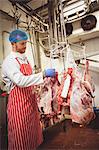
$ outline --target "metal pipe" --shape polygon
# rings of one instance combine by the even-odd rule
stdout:
[[[72,43],[69,42],[69,45],[72,45],[76,47],[84,49],[84,47],[83,46]]]
[[[66,42],[66,46],[68,43],[66,35],[66,30],[64,21],[63,8],[62,4],[62,0],[60,0],[60,4],[61,12],[61,24],[65,38],[65,40],[64,41]]]
[[[86,60],[94,62],[99,63],[99,61],[98,60],[94,60],[90,59],[87,58]]]
[[[29,28],[28,31],[30,42],[32,53],[34,64],[35,66],[35,57],[33,48],[31,35],[30,30]]]
[[[5,53],[4,50],[5,52],[4,47],[4,33],[10,34],[10,32],[6,31],[2,31],[2,48],[3,56],[3,60],[5,57]]]
[[[37,18],[33,16],[24,10],[19,6],[16,4],[15,4],[17,7],[19,9],[32,18],[39,22],[43,25],[48,27],[48,24],[47,24],[43,22]],[[13,5],[13,4],[12,3],[12,5]]]
[[[88,59],[90,57],[94,56],[99,55],[99,51],[97,52],[93,52],[89,54],[86,54],[86,59]],[[85,59],[85,57],[84,56],[81,56],[77,59]]]

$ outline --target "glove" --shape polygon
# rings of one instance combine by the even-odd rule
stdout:
[[[45,76],[48,77],[55,77],[55,69],[46,69],[45,72]]]

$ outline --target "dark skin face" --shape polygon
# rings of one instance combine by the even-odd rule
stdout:
[[[26,47],[27,41],[25,40],[15,43],[12,43],[12,47],[14,52],[18,52],[22,54],[25,53],[26,49]]]

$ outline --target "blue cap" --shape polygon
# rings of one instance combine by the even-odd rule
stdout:
[[[9,40],[11,43],[18,42],[25,40],[29,39],[28,38],[27,34],[23,31],[18,29],[16,30],[15,30],[10,33]]]

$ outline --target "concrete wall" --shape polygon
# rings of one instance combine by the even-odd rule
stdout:
[[[1,12],[0,15],[0,64],[2,64],[4,58],[8,55],[11,50],[11,46],[8,40],[9,35],[9,31],[13,29],[14,27],[14,22],[10,20],[7,20],[2,14]]]

